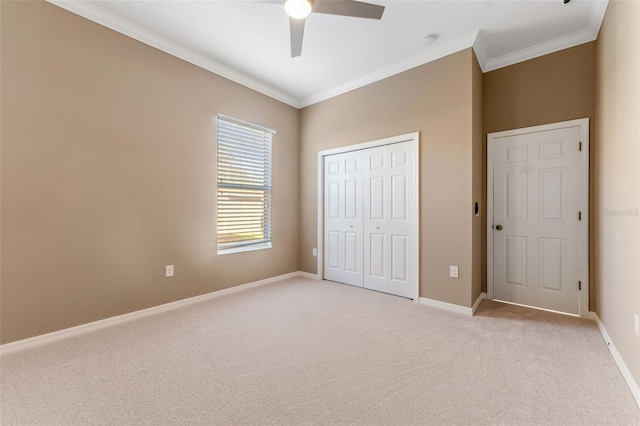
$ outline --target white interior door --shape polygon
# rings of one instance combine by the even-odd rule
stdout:
[[[324,183],[325,193],[324,205],[325,213],[324,275],[326,279],[363,287],[363,199],[362,158],[360,151],[354,151],[325,157]]]
[[[414,187],[415,162],[411,161],[411,143],[405,142],[369,149],[362,151],[364,174],[364,287],[375,290],[410,298],[414,297],[414,280],[412,264],[417,261],[414,246],[415,231],[413,229],[413,213],[415,208]]]
[[[493,298],[505,301],[574,314],[580,314],[580,295],[579,291],[580,271],[580,147],[581,128],[576,126],[551,130],[512,135],[493,139],[493,271]]]

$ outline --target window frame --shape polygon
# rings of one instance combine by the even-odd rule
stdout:
[[[220,114],[218,114],[216,125],[216,246],[218,255],[222,255],[268,249],[272,248],[273,153],[273,136],[276,132],[271,129],[242,120]],[[236,197],[235,203],[239,203],[241,195],[245,191],[261,194],[263,206],[262,213],[258,213],[259,217],[263,218],[262,231],[265,238],[259,239],[238,239],[225,243],[220,243],[221,233],[220,225],[221,201],[222,192],[226,192],[229,197]],[[236,153],[243,149],[246,153],[246,146],[252,143],[257,143],[255,150],[251,149],[249,161],[240,164],[240,171],[242,166],[248,167],[243,171],[248,174],[244,176],[232,172],[234,148]],[[256,159],[263,161],[262,166],[264,171],[256,171]],[[244,230],[248,233],[255,233],[256,227],[247,226]],[[225,221],[227,226],[232,225],[233,219]],[[234,142],[231,133],[238,137],[239,141]],[[248,137],[249,133],[254,133],[255,137]],[[227,206],[227,212],[234,208]],[[241,139],[244,132],[246,139]],[[237,207],[240,212],[243,207]],[[242,220],[238,226],[243,225]]]

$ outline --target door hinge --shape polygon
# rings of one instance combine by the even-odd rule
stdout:
[[[578,216],[579,220],[580,222],[582,219],[582,215],[580,211]]]
[[[582,143],[580,140],[579,145],[579,151],[582,151]]]
[[[579,281],[578,286],[580,292],[581,290],[581,281]]]

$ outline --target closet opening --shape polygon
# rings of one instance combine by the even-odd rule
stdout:
[[[418,132],[319,152],[318,157],[318,250],[317,269],[319,278],[365,288],[412,299],[417,302],[419,298],[419,181],[418,177],[419,147]]]

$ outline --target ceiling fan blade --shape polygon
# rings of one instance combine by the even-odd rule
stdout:
[[[298,19],[290,18],[290,31],[291,53],[291,57],[297,57],[301,55],[302,46],[304,31],[305,19]]]
[[[313,12],[317,13],[338,15],[371,19],[381,19],[385,7],[383,6],[360,2],[353,0],[317,0],[313,6]]]

